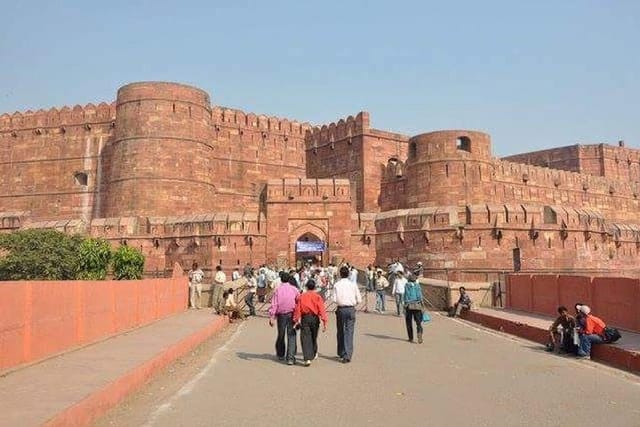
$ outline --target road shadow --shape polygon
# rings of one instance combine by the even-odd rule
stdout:
[[[236,356],[241,359],[246,361],[257,360],[267,360],[272,361],[275,363],[284,363],[277,359],[274,354],[270,353],[256,353],[240,352],[236,352]]]
[[[379,339],[388,340],[394,340],[401,341],[405,342],[407,340],[403,338],[389,336],[387,335],[375,334],[369,333],[365,333],[364,335]]]
[[[323,359],[337,363],[342,363],[338,357],[336,356],[329,356],[321,354],[318,354],[318,358]]]

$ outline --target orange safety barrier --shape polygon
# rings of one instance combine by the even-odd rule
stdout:
[[[515,274],[507,276],[507,308],[552,316],[557,315],[557,307],[561,305],[567,306],[572,313],[575,302],[579,302],[589,305],[592,309],[593,313],[602,318],[607,324],[635,332],[640,332],[640,310],[635,306],[640,299],[640,280],[629,278],[595,277],[560,275],[537,275]]]
[[[30,362],[140,326],[186,309],[188,298],[188,278],[175,274],[173,278],[124,281],[18,281],[0,282],[0,299],[2,306],[0,313],[0,370]]]

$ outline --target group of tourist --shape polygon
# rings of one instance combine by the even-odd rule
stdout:
[[[336,303],[337,349],[338,357],[345,363],[350,363],[353,353],[353,337],[355,326],[356,308],[363,301],[358,286],[358,270],[347,262],[338,267],[332,264],[326,267],[305,265],[298,269],[283,269],[279,271],[264,264],[256,270],[247,263],[241,274],[239,267],[232,271],[232,280],[246,279],[246,293],[244,301],[251,317],[256,314],[254,299],[258,295],[258,301],[263,302],[268,290],[273,290],[269,312],[269,324],[277,327],[276,352],[278,358],[290,364],[295,363],[297,333],[300,329],[300,338],[303,350],[304,364],[308,366],[317,356],[317,338],[321,325],[324,332],[328,323],[325,301]],[[385,313],[386,296],[389,286],[396,305],[396,316],[404,316],[408,341],[414,343],[414,323],[418,342],[423,344],[423,326],[424,315],[422,290],[417,280],[422,273],[422,263],[418,263],[411,271],[398,261],[388,265],[385,271],[378,266],[369,265],[366,270],[366,291],[376,291],[376,313]],[[229,321],[246,317],[236,302],[234,289],[230,288],[223,291],[218,312],[229,316]],[[204,274],[195,262],[189,272],[190,300],[192,308],[201,308],[199,304]],[[224,287],[226,277],[221,266],[217,266],[213,284],[218,287]],[[461,301],[468,298],[461,287]]]
[[[295,357],[297,350],[297,330],[300,330],[300,338],[305,367],[318,357],[318,348],[317,339],[321,323],[323,332],[326,331],[328,321],[324,299],[316,289],[316,280],[310,276],[305,282],[306,292],[301,293],[295,283],[295,279],[285,272],[281,276],[282,281],[273,293],[269,310],[269,325],[273,327],[275,322],[277,326],[277,336],[275,346],[278,359],[284,361],[289,365],[294,365],[296,361]],[[353,353],[353,338],[355,329],[356,311],[356,306],[361,303],[362,299],[357,283],[349,277],[352,270],[347,266],[342,266],[339,270],[340,279],[333,285],[332,299],[336,306],[337,348],[338,356],[343,363],[350,363]]]
[[[251,317],[256,315],[255,298],[264,303],[268,291],[273,290],[269,312],[269,325],[277,326],[276,351],[277,358],[292,366],[296,362],[295,357],[297,350],[297,331],[299,330],[303,356],[303,364],[308,367],[318,356],[318,335],[320,330],[326,331],[328,320],[325,302],[336,303],[337,352],[340,362],[349,363],[353,355],[353,342],[357,306],[363,301],[358,285],[358,270],[346,263],[339,266],[332,264],[326,267],[306,265],[298,269],[284,269],[280,270],[264,265],[255,270],[250,264],[246,265],[241,273],[239,267],[232,271],[232,280],[246,279],[244,286],[246,290],[244,301]],[[376,293],[375,311],[381,314],[386,312],[386,296],[390,288],[395,304],[395,315],[400,316],[404,315],[408,342],[414,342],[414,323],[418,343],[423,343],[423,322],[425,318],[422,289],[417,280],[424,273],[420,262],[411,271],[398,261],[387,265],[386,271],[378,266],[369,265],[365,271],[366,279],[365,289]],[[607,327],[604,321],[591,313],[591,308],[584,303],[576,303],[574,317],[565,306],[558,307],[558,316],[549,329],[548,351],[574,354],[582,358],[590,357],[592,345],[613,342],[620,338],[619,330]],[[235,300],[235,291],[231,287],[223,291],[218,312],[228,315],[230,321],[244,318],[245,314]],[[204,274],[195,261],[189,273],[190,306],[199,310]],[[449,310],[449,316],[459,316],[463,310],[470,310],[472,302],[464,287],[459,287],[459,299]],[[214,287],[224,288],[227,278],[221,266],[217,266],[213,277]]]
[[[586,358],[590,357],[593,344],[612,343],[618,340],[621,336],[619,332],[616,328],[607,327],[604,321],[591,313],[591,308],[585,304],[576,302],[575,307],[575,317],[570,314],[566,306],[560,306],[557,310],[559,315],[549,328],[549,341],[547,345],[547,350],[552,352],[574,354],[580,358]]]

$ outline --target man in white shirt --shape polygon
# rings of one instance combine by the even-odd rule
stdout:
[[[232,280],[235,281],[240,279],[241,277],[241,275],[239,271],[239,268],[235,268],[233,272],[232,273]]]
[[[349,279],[354,283],[357,284],[358,272],[358,270],[353,266],[349,267],[351,268],[349,275]]]
[[[200,300],[201,302],[202,287],[202,283],[204,276],[203,270],[201,270],[195,261],[192,265],[192,269],[188,273],[189,280],[190,298],[190,302],[191,308],[200,309],[201,307]]]
[[[222,286],[224,285],[227,280],[226,279],[226,275],[222,270],[222,266],[218,265],[217,267],[216,265],[216,272],[214,277],[214,281],[215,285]]]
[[[404,311],[403,299],[404,299],[405,288],[407,281],[402,271],[397,271],[395,275],[395,279],[393,283],[392,293],[395,298],[395,300],[397,311],[397,316],[401,316]]]
[[[361,303],[362,299],[360,292],[356,283],[349,280],[349,269],[346,265],[340,268],[340,279],[334,285],[333,300],[336,304],[337,346],[338,356],[343,363],[350,363],[353,352],[353,341],[356,315],[356,306]]]

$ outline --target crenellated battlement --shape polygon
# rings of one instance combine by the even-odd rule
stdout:
[[[303,137],[310,127],[309,123],[303,123],[289,119],[263,115],[261,114],[257,115],[251,112],[247,113],[243,111],[219,106],[212,108],[212,124],[214,127],[223,127],[244,129],[248,129],[257,132],[261,131],[286,136]]]
[[[349,116],[345,119],[341,119],[337,122],[333,122],[327,125],[317,126],[310,129],[306,139],[307,149],[316,149],[325,145],[329,145],[336,142],[349,139],[356,136],[361,135],[369,130],[370,126],[370,117],[368,112],[363,111],[358,113],[355,117]]]
[[[504,181],[520,185],[535,186],[564,191],[580,192],[589,195],[603,195],[619,197],[636,198],[640,195],[640,187],[637,183],[625,182],[610,178],[582,173],[512,162],[505,160],[496,159],[494,163],[496,174],[495,181]]]
[[[350,182],[346,179],[277,179],[275,180],[269,180],[267,184],[267,202],[274,202],[280,201],[293,202],[299,201],[304,202],[320,199],[328,202],[343,201],[350,202]]]
[[[23,112],[15,112],[12,114],[3,113],[0,117],[0,132],[34,131],[40,129],[68,126],[75,126],[102,123],[109,123],[115,120],[115,103],[108,104],[103,101],[97,105],[90,103],[84,106],[76,105],[72,107],[66,106],[59,109],[54,107],[48,110],[41,109],[34,112],[30,110]]]

